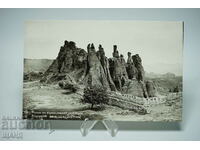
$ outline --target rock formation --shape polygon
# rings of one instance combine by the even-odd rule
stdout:
[[[128,58],[126,62],[122,54],[120,55],[116,45],[113,46],[113,57],[108,59],[105,55],[104,48],[100,44],[97,51],[96,50],[94,44],[88,44],[87,48],[87,52],[83,49],[77,47],[75,42],[70,41],[65,41],[63,46],[61,46],[58,56],[53,62],[44,74],[44,75],[41,81],[43,82],[50,83],[66,80],[67,83],[80,84],[85,86],[96,85],[104,87],[108,90],[115,91],[117,90],[123,93],[131,94],[136,96],[143,97],[152,97],[156,95],[156,91],[155,87],[151,81],[144,82],[144,69],[142,65],[142,60],[138,54],[131,56],[131,52],[128,52]]]
[[[110,89],[113,91],[116,91],[116,87],[113,81],[110,73],[109,64],[108,58],[105,56],[105,53],[103,48],[100,44],[99,46],[99,50],[97,51],[97,55],[99,59],[104,70],[104,72],[108,81]]]
[[[121,91],[123,86],[125,82],[128,78],[128,77],[126,69],[126,63],[123,57],[123,55],[120,55],[119,57],[119,51],[118,53],[117,47],[118,46],[114,45],[113,58],[110,58],[109,61],[109,66],[111,67],[109,67],[111,75],[112,78],[115,84],[116,88],[120,91]]]
[[[132,58],[136,68],[137,68],[137,74],[136,79],[139,81],[144,81],[144,70],[142,64],[142,60],[138,54],[134,55],[133,54]]]
[[[126,70],[127,70],[128,77],[129,79],[133,79],[136,78],[136,77],[138,73],[137,68],[136,68],[134,63],[130,52],[128,52],[127,66]]]
[[[155,85],[152,81],[148,80],[147,82],[146,80],[146,86],[147,92],[149,97],[156,97],[157,95],[157,91]]]
[[[64,44],[64,46],[61,46],[60,51],[57,58],[56,58],[45,73],[44,77],[43,77],[42,81],[49,82],[53,82],[52,77],[54,80],[57,76],[61,76],[59,80],[63,79],[61,77],[62,75],[65,79],[65,77],[68,73],[76,79],[74,80],[79,80],[83,78],[84,77],[86,73],[87,61],[87,54],[84,49],[77,48],[75,42],[69,41],[71,42],[65,41]]]
[[[105,71],[102,65],[102,64],[106,63],[104,58],[103,55],[104,54],[99,54],[99,58],[98,56],[94,46],[93,44],[88,44],[87,49],[88,53],[87,62],[88,63],[86,76],[85,80],[86,79],[88,85],[92,85],[103,86],[103,87],[108,89],[109,90],[110,88]],[[103,50],[100,50],[98,53],[103,53]]]
[[[113,57],[115,58],[119,58],[119,53],[117,49],[117,45],[114,45],[113,48]]]
[[[126,83],[123,87],[123,91],[122,92],[126,94],[130,94],[138,97],[145,97],[145,98],[147,97],[147,93],[145,88],[142,82],[138,82],[138,81],[134,79],[135,80],[130,80],[127,82]]]

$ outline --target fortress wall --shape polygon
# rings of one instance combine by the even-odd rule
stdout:
[[[143,105],[135,103],[129,101],[119,100],[119,99],[114,97],[110,97],[109,103],[107,104],[119,107],[123,109],[133,110],[133,111],[137,112],[141,112],[141,111],[145,112],[147,111],[146,109]]]
[[[171,93],[167,96],[163,97],[159,97],[143,98],[139,97],[128,94],[116,94],[113,93],[109,95],[111,99],[110,104],[120,107],[124,109],[137,109],[133,107],[137,107],[135,106],[144,107],[142,108],[146,109],[144,108],[152,105],[156,105],[165,103],[167,100],[168,99],[174,99],[181,95],[183,93]]]

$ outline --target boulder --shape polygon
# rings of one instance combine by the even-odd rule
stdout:
[[[68,80],[61,80],[63,81],[59,81],[58,85],[63,89],[68,90],[74,93],[75,92],[78,90],[79,90],[79,86],[75,83],[71,82]]]
[[[149,80],[145,82],[147,91],[149,97],[156,97],[157,96],[157,92],[156,87],[154,83],[155,82],[153,82]]]

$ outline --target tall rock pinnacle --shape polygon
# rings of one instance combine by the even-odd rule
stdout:
[[[127,69],[128,78],[131,79],[136,78],[137,74],[138,73],[137,68],[136,68],[131,55],[131,52],[128,52],[127,66],[126,70]]]
[[[122,87],[126,79],[128,79],[128,76],[126,70],[126,65],[125,61],[123,57],[123,56],[122,54],[119,58],[119,53],[117,49],[117,47],[118,46],[114,45],[113,50],[113,58],[109,59],[109,64],[110,68],[111,76],[115,84],[116,88],[120,91],[122,90]]]
[[[103,67],[101,62],[105,62],[105,60],[99,60],[99,59],[96,52],[95,53],[95,48],[93,44],[92,43],[90,47],[90,43],[87,48],[88,48],[88,56],[87,60],[88,64],[88,69],[87,69],[88,71],[86,76],[87,84],[91,85],[102,86],[108,89],[109,91],[110,89],[110,88],[105,71]],[[104,59],[102,55],[101,57],[100,55],[100,59],[102,56],[102,59]],[[99,51],[98,53],[100,53]]]
[[[138,54],[135,55],[132,56],[132,57],[134,64],[137,69],[137,77],[136,75],[137,80],[142,81],[144,81],[144,72],[145,74],[144,69],[142,65],[142,60]]]

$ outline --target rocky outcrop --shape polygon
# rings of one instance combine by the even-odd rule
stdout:
[[[146,87],[147,91],[149,97],[156,97],[157,96],[157,92],[156,87],[154,83],[151,81],[149,80],[144,83],[146,83]]]
[[[71,91],[73,93],[77,92],[79,90],[79,86],[75,83],[71,82],[68,80],[64,80],[63,82],[63,80],[59,82],[58,85],[63,89]]]
[[[77,48],[75,42],[69,41],[71,42],[65,41],[64,44],[64,46],[61,46],[58,56],[53,62],[50,66],[45,73],[43,78],[41,81],[47,82],[58,81],[56,80],[52,80],[54,79],[58,76],[63,76],[64,79],[65,77],[65,75],[69,74],[74,77],[76,81],[79,81],[84,78],[85,74],[86,74],[87,60],[87,52],[83,49]],[[61,77],[58,79],[61,80]]]
[[[147,89],[146,91],[145,83],[141,81],[138,81],[135,79],[131,80],[128,80],[124,86],[122,92],[122,93],[127,94],[129,94],[140,97],[144,97],[147,98],[148,96]]]
[[[123,88],[123,90],[122,92],[126,94],[131,94],[135,96],[142,97],[146,97],[144,98],[151,97],[152,97],[153,94],[151,94],[149,95],[147,91],[146,84],[144,81],[144,69],[142,65],[142,60],[138,54],[131,56],[131,52],[128,52],[128,57],[127,62],[126,69],[128,76],[129,80],[127,80]]]
[[[138,54],[132,56],[133,62],[135,66],[137,69],[136,79],[139,81],[144,81],[144,73],[145,75],[144,69],[142,65],[142,60]]]
[[[113,48],[113,57],[115,58],[119,58],[119,53],[117,49],[117,45],[114,45]]]
[[[97,52],[97,56],[99,59],[104,70],[104,72],[106,76],[107,80],[109,84],[109,86],[112,91],[116,91],[116,87],[112,79],[109,68],[109,63],[108,59],[105,55],[105,53],[103,48],[100,44],[99,46],[99,50]]]
[[[135,78],[139,75],[137,75],[138,73],[137,68],[136,68],[134,63],[130,52],[128,52],[127,67],[126,68],[129,80],[130,79],[137,79]]]
[[[88,53],[87,62],[88,63],[86,76],[86,80],[87,84],[92,86],[96,85],[98,86],[102,86],[107,89],[110,90],[110,88],[105,71],[102,65],[102,64],[106,63],[104,58],[102,53],[102,56],[101,54],[97,55],[95,48],[93,44],[88,44],[87,49]],[[104,52],[101,50],[98,53]]]
[[[110,69],[111,76],[115,84],[116,88],[120,91],[121,91],[123,86],[125,83],[125,82],[128,78],[128,76],[126,70],[126,63],[124,59],[123,55],[120,55],[119,57],[119,51],[118,53],[117,47],[118,46],[114,45],[113,58],[110,58],[109,61],[109,71]]]
[[[76,46],[74,42],[70,42],[66,41],[65,42],[64,46],[61,46],[60,49],[58,56],[56,59],[49,68],[46,73],[64,73],[64,72],[66,73],[70,71],[71,71],[73,64],[73,55],[74,57],[73,53],[75,52],[76,48]]]
[[[57,57],[50,66],[45,73],[41,81],[43,82],[50,83],[65,80],[65,83],[71,83],[79,85],[81,84],[85,86],[91,86],[95,85],[104,87],[108,90],[115,91],[117,90],[123,93],[130,94],[140,97],[151,97],[156,95],[155,86],[150,82],[144,82],[144,69],[142,65],[142,60],[138,54],[132,56],[129,51],[128,56],[127,63],[121,53],[120,55],[116,45],[113,46],[113,57],[108,59],[105,55],[104,48],[100,44],[97,51],[96,50],[94,44],[88,44],[87,51],[83,49],[77,47],[75,42],[69,41],[65,41],[63,46],[61,46],[60,50]]]

